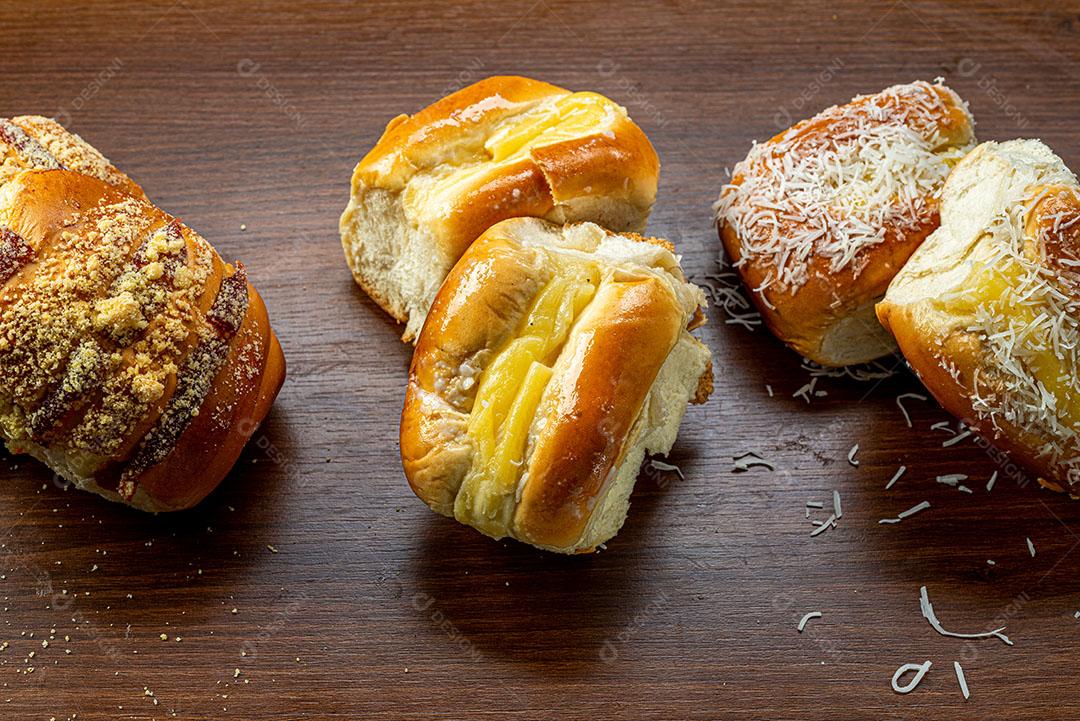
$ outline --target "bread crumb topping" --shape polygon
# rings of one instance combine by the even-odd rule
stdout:
[[[206,398],[215,375],[226,360],[232,335],[239,328],[248,309],[246,275],[240,270],[219,281],[228,270],[203,238],[145,201],[118,193],[107,193],[97,205],[79,209],[67,204],[51,226],[33,222],[41,213],[11,211],[44,201],[40,178],[51,174],[29,174],[27,179],[15,178],[0,212],[14,227],[0,230],[0,329],[0,431],[9,444],[46,444],[50,450],[71,455],[80,472],[90,476],[134,453],[124,474],[129,480],[166,456]]]

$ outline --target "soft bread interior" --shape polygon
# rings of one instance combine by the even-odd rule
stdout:
[[[895,352],[897,347],[892,335],[879,322],[875,313],[876,300],[863,304],[851,313],[841,316],[828,326],[821,338],[819,356],[828,360],[830,365],[845,366],[866,363]]]
[[[1068,227],[1078,222],[1076,177],[1050,149],[1036,140],[1016,140],[1003,143],[985,143],[971,152],[950,176],[943,191],[942,222],[893,281],[877,313],[901,341],[900,346],[926,384],[950,411],[973,422],[981,432],[992,436],[1056,480],[1071,480],[1080,451],[1080,397],[1077,385],[1077,286],[1060,272],[1048,270],[1041,238],[1032,237],[1032,223],[1040,220],[1037,210],[1045,199],[1065,192],[1064,207],[1072,206]],[[1040,219],[1044,228],[1065,233],[1061,217]]]
[[[430,228],[413,223],[406,213],[401,195],[384,189],[366,188],[354,193],[341,220],[342,239],[347,261],[357,283],[392,316],[406,323],[404,338],[408,340],[417,337],[432,299],[453,263],[434,240]]]
[[[546,85],[533,96],[508,101],[497,94],[476,100],[470,87],[417,115],[426,118],[411,135],[402,135],[400,128],[413,128],[409,117],[393,121],[378,146],[355,168],[350,203],[339,222],[346,257],[357,283],[395,318],[406,324],[404,340],[417,337],[439,286],[464,249],[489,226],[508,217],[538,216],[559,224],[587,219],[617,231],[643,231],[655,196],[658,164],[651,146],[620,106],[594,92],[573,93]],[[444,121],[426,117],[442,103],[451,109],[468,98],[475,104],[456,108]],[[457,136],[447,131],[451,126],[459,129]]]
[[[665,362],[649,394],[643,410],[631,432],[631,440],[619,465],[615,468],[582,536],[573,549],[577,552],[593,550],[616,535],[627,518],[631,494],[641,470],[641,465],[646,455],[655,454],[666,455],[674,445],[679,428],[690,401],[695,398],[701,377],[708,372],[711,362],[711,353],[699,340],[684,331]],[[550,549],[564,552],[568,549]]]

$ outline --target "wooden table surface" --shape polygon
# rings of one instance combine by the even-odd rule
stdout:
[[[649,230],[677,243],[690,274],[701,281],[719,268],[710,208],[728,169],[758,140],[832,103],[899,82],[942,76],[971,103],[981,140],[1038,136],[1080,169],[1080,4],[856,2],[601,3],[540,0],[518,3],[276,2],[228,7],[183,0],[160,3],[0,3],[0,115],[39,113],[58,117],[108,155],[162,206],[205,234],[227,259],[243,259],[268,304],[288,359],[289,377],[271,414],[222,488],[194,511],[154,518],[60,486],[45,467],[6,455],[0,471],[0,718],[9,719],[680,719],[1074,719],[1080,716],[1076,643],[1080,635],[1080,505],[1041,489],[983,445],[930,426],[951,420],[934,402],[907,400],[914,428],[908,428],[895,399],[920,388],[894,358],[890,379],[819,378],[809,402],[795,395],[812,374],[766,332],[729,324],[717,309],[702,334],[716,356],[717,392],[707,405],[690,409],[671,459],[685,474],[643,471],[623,532],[597,556],[566,558],[487,538],[431,512],[409,492],[398,463],[397,432],[409,353],[394,324],[352,285],[336,232],[354,163],[376,140],[387,120],[488,74],[517,73],[606,94],[624,104],[653,140],[663,162],[661,189]],[[924,584],[946,629],[976,632],[1005,625],[1015,645],[941,637],[920,614],[919,590]],[[811,539],[804,503],[830,500],[837,490],[845,512],[837,527]],[[901,697],[889,687],[898,665],[927,660],[934,665],[916,691]],[[732,457],[753,448],[777,467],[734,474]],[[932,507],[896,526],[877,523],[924,500]],[[947,473],[968,474],[969,495],[934,482]],[[961,661],[973,695],[965,703],[952,669]],[[795,624],[810,610],[823,613],[800,635]],[[889,492],[883,487],[901,464],[908,470]],[[846,462],[855,442],[859,466]]]

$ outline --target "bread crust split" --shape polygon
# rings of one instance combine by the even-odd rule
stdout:
[[[628,118],[625,109],[595,93],[575,93],[543,82],[516,76],[496,76],[477,82],[440,100],[411,116],[401,115],[391,121],[376,146],[355,166],[350,201],[339,222],[344,253],[355,280],[383,309],[406,326],[403,340],[414,340],[441,283],[459,257],[480,234],[499,221],[514,217],[541,217],[555,222],[592,221],[618,232],[643,232],[656,194],[660,161],[644,133]]]
[[[745,160],[737,164],[716,205],[718,229],[725,251],[740,273],[766,325],[781,340],[807,358],[827,366],[842,366],[871,361],[896,350],[892,340],[874,317],[874,306],[909,256],[939,224],[938,195],[950,168],[974,145],[973,120],[964,103],[949,87],[920,81],[887,89],[828,109],[755,146]]]
[[[285,377],[284,359],[260,296],[248,282],[244,267],[225,264],[205,239],[130,190],[131,181],[109,169],[98,173],[116,184],[71,170],[23,170],[7,177],[0,192],[0,435],[13,452],[34,455],[77,486],[148,511],[180,510],[195,505],[215,488],[234,463],[246,441],[265,416]],[[66,165],[80,166],[58,152]]]
[[[616,234],[589,223],[560,226],[529,217],[504,221],[487,230],[463,255],[438,293],[416,347],[401,423],[401,448],[404,472],[415,493],[436,512],[451,516],[495,538],[510,537],[562,554],[591,552],[617,533],[626,516],[629,496],[645,454],[669,452],[688,402],[704,402],[712,388],[710,352],[688,331],[703,321],[704,293],[685,279],[668,243],[631,234]]]
[[[941,208],[942,222],[893,281],[876,314],[892,333],[908,362],[942,406],[1035,472],[1045,486],[1080,493],[1080,229],[1080,189],[1075,176],[1049,148],[1034,139],[980,144],[955,169],[944,187]]]

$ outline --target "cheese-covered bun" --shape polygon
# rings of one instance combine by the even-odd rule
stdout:
[[[688,331],[703,322],[703,290],[686,281],[669,244],[659,240],[612,233],[590,222],[561,226],[529,217],[500,222],[481,236],[457,263],[439,292],[418,341],[411,367],[401,427],[401,449],[405,473],[415,493],[432,508],[495,538],[510,537],[559,553],[587,553],[616,534],[627,515],[629,496],[646,453],[668,453],[689,401],[704,402],[712,388],[711,355]]]
[[[353,175],[351,199],[339,222],[345,254],[356,282],[393,317],[406,324],[404,338],[411,341],[419,331],[438,288],[457,259],[480,234],[500,220],[530,215],[557,222],[592,221],[618,232],[644,230],[657,190],[659,161],[645,134],[630,120],[624,108],[593,92],[574,92],[523,77],[492,77],[455,92],[412,116],[400,115],[390,122],[378,143],[357,165]]]
[[[876,95],[858,96],[846,105],[834,106],[753,148],[746,159],[737,164],[716,205],[718,225],[725,250],[740,273],[767,325],[777,337],[806,357],[824,365],[841,366],[869,361],[896,350],[892,340],[874,317],[874,306],[910,255],[939,224],[938,199],[945,176],[974,143],[973,120],[964,103],[949,87],[920,81],[888,88]]]
[[[1074,174],[1044,145],[1035,139],[981,144],[956,167],[942,191],[941,227],[928,238],[893,281],[877,311],[882,323],[891,330],[910,365],[944,407],[1036,471],[1047,485],[1080,494],[1080,187]]]

